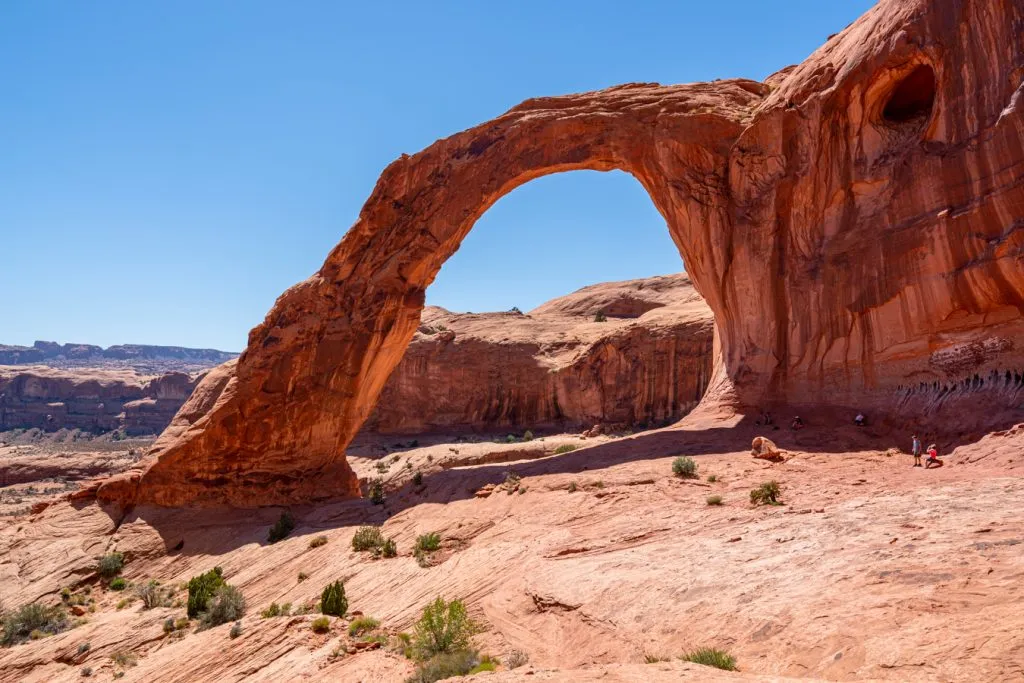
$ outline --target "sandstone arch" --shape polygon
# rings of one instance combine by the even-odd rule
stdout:
[[[738,80],[682,86],[628,85],[594,93],[527,101],[499,118],[439,142],[386,168],[356,223],[314,276],[282,294],[238,361],[211,374],[156,444],[144,471],[102,485],[101,499],[162,504],[275,504],[358,491],[343,453],[414,332],[428,284],[480,215],[500,196],[540,175],[576,169],[623,170],[639,179],[664,217],[694,282],[715,313],[718,335],[715,375],[706,401],[733,409],[762,402],[890,408],[907,405],[901,386],[955,380],[1009,365],[1024,338],[1024,37],[1024,8],[1014,0],[884,0],[800,65],[769,78],[767,84]],[[888,125],[883,115],[894,92],[901,92],[895,118],[921,114],[923,126]],[[918,75],[903,95],[899,85],[923,63],[935,79],[934,93]],[[983,26],[985,32],[961,31],[960,26]]]

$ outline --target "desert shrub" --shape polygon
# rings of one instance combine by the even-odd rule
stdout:
[[[521,482],[521,476],[514,471],[510,469],[505,472],[504,487],[510,492],[518,488]]]
[[[287,510],[282,512],[279,518],[271,528],[268,533],[268,543],[272,544],[284,539],[294,530],[295,524],[294,520]]]
[[[713,648],[699,648],[683,655],[681,659],[685,661],[729,671],[737,671],[735,658],[724,651]]]
[[[712,506],[719,506],[723,504],[722,496],[718,495],[712,495],[707,497],[706,501],[707,505]]]
[[[487,672],[496,671],[496,667],[501,663],[497,660],[487,655],[483,655],[479,663],[469,671],[469,675],[474,675],[483,672]]]
[[[441,538],[439,533],[433,532],[418,536],[415,542],[414,550],[424,552],[432,552],[437,550],[440,548]]]
[[[348,602],[346,596],[343,582],[339,580],[325,586],[321,596],[321,612],[326,615],[330,615],[342,617],[347,613]]]
[[[608,321],[606,316],[603,312],[599,312],[595,315],[594,322],[602,323]]]
[[[416,472],[413,476],[412,481],[413,485],[418,487],[423,484],[424,477],[422,472]]]
[[[383,505],[385,501],[385,498],[383,481],[378,478],[371,481],[369,488],[369,497],[372,504],[379,505]]]
[[[173,633],[176,629],[174,620],[171,618],[167,618],[163,624],[163,633],[168,634]]]
[[[396,542],[392,539],[387,539],[381,547],[380,545],[380,554],[387,558],[392,558],[397,556],[397,547]]]
[[[669,661],[669,658],[664,656],[649,654],[645,654],[644,659],[645,663],[650,664],[665,662]]]
[[[528,663],[529,657],[527,653],[521,650],[512,650],[506,659],[506,666],[511,670],[522,666]]]
[[[91,667],[86,666],[81,669],[80,673],[82,677],[88,677],[92,676],[93,670]]]
[[[577,491],[577,482],[573,481],[568,485],[567,490],[569,493],[573,493]]]
[[[136,587],[136,594],[142,602],[144,609],[151,609],[164,606],[168,603],[169,599],[168,591],[155,580],[151,580]]]
[[[189,619],[186,617],[182,617],[174,620],[174,626],[176,630],[182,630],[188,627],[190,623]]]
[[[413,647],[418,659],[426,660],[439,654],[448,653],[469,649],[471,637],[480,631],[479,627],[469,616],[463,601],[457,599],[447,602],[439,596],[435,601],[427,605],[414,628]]]
[[[122,571],[124,564],[124,557],[123,553],[117,552],[113,552],[104,555],[99,559],[96,571],[103,579],[111,579],[116,576]]]
[[[330,619],[324,615],[313,620],[311,624],[311,629],[316,633],[327,633],[330,629]]]
[[[573,444],[564,444],[559,446],[555,449],[554,454],[563,454],[575,451],[577,448],[577,446]]]
[[[138,658],[136,654],[130,651],[120,650],[111,655],[111,659],[114,663],[116,665],[122,668],[128,668],[136,665]]]
[[[378,627],[380,622],[376,619],[372,617],[359,617],[350,623],[348,631],[350,637],[355,637],[372,630]]]
[[[218,588],[209,602],[206,611],[203,616],[203,626],[215,626],[238,620],[245,614],[245,598],[241,591],[236,587],[225,584]]]
[[[681,456],[674,459],[672,463],[672,470],[675,475],[682,478],[693,478],[697,476],[697,465],[693,458],[685,456]]]
[[[309,546],[311,549],[321,547],[327,544],[328,540],[326,536],[321,535],[314,538],[309,542]]]
[[[528,442],[532,441],[535,437],[532,431],[528,430],[523,433],[522,439],[523,442]]]
[[[232,640],[238,637],[243,633],[242,622],[240,621],[236,621],[229,632],[229,636]]]
[[[91,646],[90,642],[83,642],[78,645],[77,651],[79,655],[83,654],[89,651]]]
[[[309,578],[309,576],[306,572],[302,571],[300,571],[297,576],[297,581],[302,582]]]
[[[406,679],[407,683],[432,683],[446,679],[469,674],[480,661],[478,653],[472,650],[465,649],[436,655],[421,663],[411,677]]]
[[[716,475],[712,474],[713,475],[708,475],[707,480],[710,483],[714,483],[718,481],[718,479]]]
[[[369,526],[361,526],[355,533],[352,540],[352,548],[357,551],[370,551],[383,545],[385,541],[384,537],[379,527]]]
[[[3,618],[3,636],[0,640],[0,644],[7,646],[22,642],[30,638],[35,639],[67,630],[71,625],[63,608],[59,606],[48,606],[36,603],[29,603],[15,610],[6,613]]]
[[[222,569],[216,566],[214,569],[194,577],[188,583],[188,593],[187,614],[189,618],[197,618],[201,612],[206,610],[208,603],[219,588],[225,585]]]
[[[270,606],[265,609],[260,613],[263,618],[271,618],[279,616],[289,616],[291,611],[291,603],[286,603],[283,605],[279,605],[275,602],[272,602]]]
[[[775,481],[770,481],[761,484],[758,488],[751,490],[750,495],[750,501],[752,505],[777,505],[781,504],[778,499],[780,492],[780,485]]]
[[[116,577],[109,583],[109,588],[114,591],[121,591],[125,589],[128,585],[126,580],[121,577]]]

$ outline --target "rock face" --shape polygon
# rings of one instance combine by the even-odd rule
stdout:
[[[156,377],[139,376],[133,372],[89,369],[62,370],[39,366],[22,367],[0,366],[0,431],[19,428],[37,428],[47,431],[66,429],[80,429],[92,432],[102,432],[123,429],[130,434],[156,434],[164,429],[192,392],[199,380],[182,373],[171,373]]]
[[[716,316],[716,356],[711,385],[698,412],[718,415],[770,404],[846,407],[916,414],[953,405],[983,406],[986,417],[1020,404],[1024,294],[1024,6],[1016,0],[883,0],[803,62],[760,83],[744,80],[673,86],[637,84],[577,95],[529,100],[496,119],[437,142],[414,156],[404,156],[386,169],[355,224],[314,276],[286,291],[251,335],[241,359],[206,378],[201,414],[192,400],[158,442],[145,471],[107,483],[98,493],[104,499],[164,504],[273,504],[358,491],[343,451],[365,420],[419,325],[426,289],[482,213],[504,194],[538,176],[577,169],[624,170],[638,178],[665,219],[695,286]]]
[[[631,281],[594,285],[525,313],[454,314],[438,307],[427,307],[407,352],[390,377],[363,432],[410,434],[486,431],[504,427],[521,429],[590,427],[596,423],[638,425],[679,419],[697,404],[711,376],[713,317],[684,274]],[[598,313],[606,317],[606,322],[594,322]]]
[[[182,347],[127,344],[111,346],[105,349],[99,346],[86,344],[62,344],[45,341],[37,341],[30,347],[11,345],[0,345],[0,365],[14,365],[39,364],[67,368],[94,367],[131,367],[143,372],[190,371],[205,369],[235,358],[238,354],[209,349],[197,349]]]

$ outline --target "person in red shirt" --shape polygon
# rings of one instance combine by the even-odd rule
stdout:
[[[938,467],[942,467],[943,463],[938,457],[937,449],[935,444],[933,444],[928,447],[927,454],[927,458],[924,467],[929,468],[933,466]]]

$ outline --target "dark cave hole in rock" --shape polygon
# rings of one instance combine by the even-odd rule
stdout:
[[[891,123],[901,124],[925,118],[931,114],[934,104],[936,93],[936,82],[934,70],[929,65],[920,65],[904,78],[892,92],[883,111],[883,116],[885,120]]]

